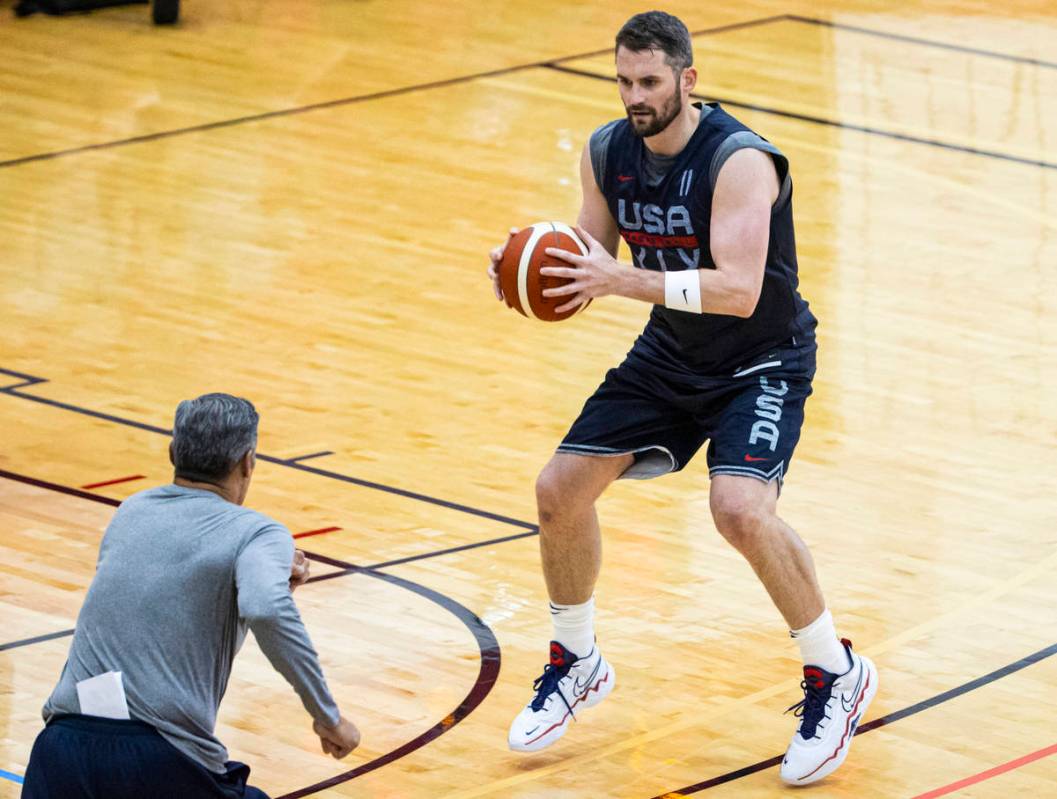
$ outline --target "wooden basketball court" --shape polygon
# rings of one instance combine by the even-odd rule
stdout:
[[[506,730],[543,665],[549,628],[535,532],[534,478],[601,375],[624,354],[648,315],[642,303],[607,298],[557,326],[526,320],[493,300],[485,253],[512,225],[577,216],[579,151],[594,127],[623,113],[612,77],[611,38],[636,4],[470,3],[185,0],[181,25],[154,29],[143,5],[66,18],[0,16],[0,574],[0,797],[15,798],[114,504],[135,491],[170,480],[166,436],[177,401],[218,389],[250,398],[261,412],[260,460],[248,504],[285,522],[314,559],[315,580],[296,595],[338,701],[363,732],[363,746],[341,763],[323,756],[297,698],[248,640],[222,705],[219,735],[272,797],[519,798],[785,796],[775,765],[795,725],[782,711],[800,698],[798,652],[750,568],[713,530],[703,457],[677,476],[616,486],[600,502],[606,560],[597,593],[599,641],[620,674],[616,692],[549,750],[526,757],[506,750]],[[838,629],[878,663],[881,688],[844,768],[808,792],[816,797],[1057,796],[1057,100],[1057,11],[1046,1],[891,3],[839,0],[700,4],[678,0],[666,6],[693,30],[700,90],[779,146],[792,160],[802,288],[820,320],[820,372],[780,509],[811,546]]]

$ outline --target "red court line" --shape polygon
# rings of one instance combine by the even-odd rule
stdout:
[[[912,799],[934,799],[954,792],[960,789],[983,781],[1020,767],[1029,763],[1057,753],[1057,743],[1004,764],[958,781],[949,785],[918,795]]]
[[[116,484],[142,479],[146,477],[145,475],[132,475],[130,476],[94,483],[83,485],[80,487],[83,489],[93,489]]]
[[[337,527],[328,527],[315,530],[308,531],[292,535],[296,539],[313,536],[341,530],[343,528]]]

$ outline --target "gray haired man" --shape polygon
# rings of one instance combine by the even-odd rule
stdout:
[[[178,405],[170,451],[176,474],[172,484],[143,491],[127,499],[116,512],[102,540],[96,573],[79,615],[67,662],[43,713],[47,725],[35,742],[24,782],[23,799],[183,799],[201,797],[268,799],[265,793],[247,785],[249,767],[227,760],[227,751],[214,734],[217,711],[236,655],[249,628],[274,668],[293,686],[313,720],[324,751],[340,760],[360,743],[356,725],[342,717],[327,687],[317,657],[290,592],[308,578],[308,565],[285,526],[243,506],[254,469],[258,416],[251,402],[225,394],[208,394]]]

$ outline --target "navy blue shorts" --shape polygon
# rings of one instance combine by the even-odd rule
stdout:
[[[813,338],[808,342],[773,350],[722,376],[683,375],[657,367],[635,347],[620,366],[610,370],[557,449],[561,452],[599,457],[633,453],[636,461],[621,477],[644,479],[683,469],[706,441],[709,476],[724,474],[752,477],[766,482],[777,481],[780,487],[800,435],[806,399],[812,392],[816,346]]]
[[[170,744],[151,726],[143,722],[118,720],[79,715],[66,715],[54,717],[36,739],[24,779],[22,799],[229,799],[269,799],[265,793],[246,784],[250,769],[244,764],[229,761],[226,774],[215,774],[190,759]]]

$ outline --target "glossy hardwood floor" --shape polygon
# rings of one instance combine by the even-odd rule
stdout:
[[[185,2],[180,26],[154,29],[143,5],[66,18],[0,16],[0,471],[0,797],[13,797],[70,638],[6,646],[72,629],[112,506],[59,490],[143,476],[83,491],[112,501],[169,479],[166,430],[178,400],[216,389],[250,397],[261,412],[261,464],[248,502],[299,532],[341,528],[301,539],[320,577],[352,564],[379,568],[310,583],[296,595],[338,700],[363,731],[363,747],[341,763],[323,757],[297,698],[248,641],[222,707],[219,735],[275,798],[365,767],[362,774],[309,795],[363,797],[772,797],[786,794],[773,767],[714,781],[782,753],[794,724],[782,711],[798,699],[798,653],[750,568],[713,530],[703,458],[675,477],[615,486],[600,502],[606,557],[597,594],[599,642],[621,676],[615,693],[550,750],[526,758],[506,750],[506,729],[542,667],[549,630],[536,541],[532,533],[534,477],[602,374],[622,356],[646,319],[647,307],[609,298],[560,326],[530,322],[495,302],[484,276],[487,250],[510,226],[577,215],[577,154],[594,127],[621,114],[609,50],[617,27],[641,7],[626,3],[447,3]],[[780,510],[811,545],[839,629],[879,664],[882,688],[866,719],[887,721],[858,737],[846,766],[809,792],[818,797],[916,797],[1008,763],[1016,766],[950,794],[976,797],[1057,796],[1057,756],[1020,761],[1057,743],[1057,525],[1057,13],[1050,2],[750,2],[731,6],[672,2],[695,35],[701,90],[783,149],[792,160],[802,289],[821,320],[819,375]],[[503,656],[497,680],[486,657],[493,633]],[[377,760],[422,736],[429,741],[381,766]]]

